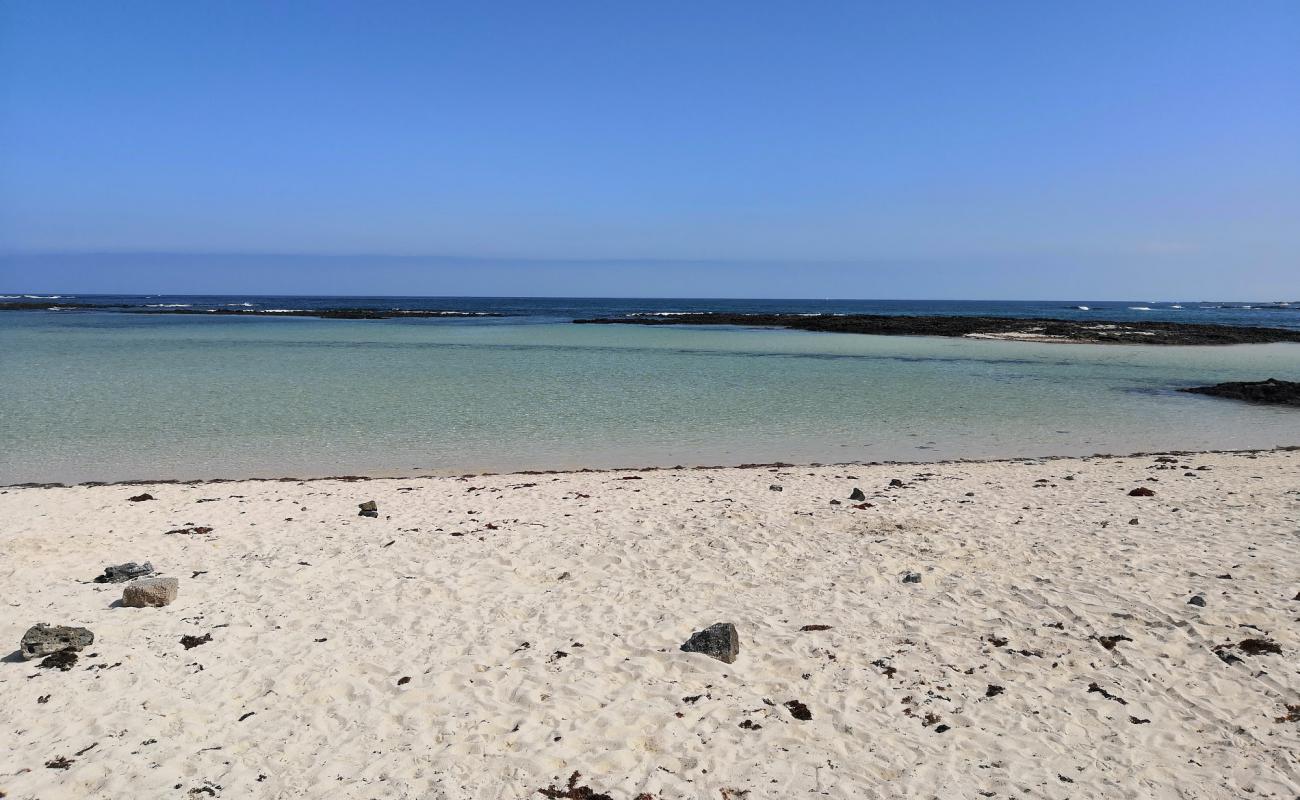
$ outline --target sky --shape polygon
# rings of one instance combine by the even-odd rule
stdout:
[[[1289,0],[1142,2],[623,2],[81,2],[0,0],[0,291],[871,297],[1300,299],[1300,3]]]

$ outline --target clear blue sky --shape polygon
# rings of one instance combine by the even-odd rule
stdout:
[[[0,1],[0,290],[113,291],[257,291],[516,294],[790,295],[864,297],[1186,297],[1264,299],[1300,297],[1300,2],[1288,0],[1141,2],[382,2],[78,2]]]

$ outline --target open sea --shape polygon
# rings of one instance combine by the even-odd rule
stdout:
[[[1035,302],[126,296],[28,296],[11,292],[0,299],[153,308],[307,309],[337,307],[396,308],[506,314],[464,319],[323,320],[297,317],[169,316],[94,309],[0,312],[0,484],[234,477],[435,474],[590,467],[740,464],[750,462],[841,462],[1124,453],[1143,450],[1256,448],[1300,444],[1300,410],[1257,406],[1180,393],[1178,387],[1267,377],[1300,380],[1300,344],[1176,347],[1028,343],[919,337],[886,337],[730,327],[578,326],[572,318],[694,311],[985,315],[1133,321],[1158,320],[1300,328],[1300,303]]]

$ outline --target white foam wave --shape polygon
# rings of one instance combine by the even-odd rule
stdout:
[[[444,310],[431,311],[404,309],[394,309],[392,313],[405,314],[412,314],[442,316],[490,316],[490,312],[483,312],[479,311],[473,312],[464,311]]]
[[[1134,307],[1127,307],[1131,310],[1144,311],[1148,311],[1153,310],[1148,306],[1136,306]]]
[[[635,312],[629,313],[625,316],[632,317],[665,317],[680,316],[712,313],[710,312],[674,311],[667,312]]]

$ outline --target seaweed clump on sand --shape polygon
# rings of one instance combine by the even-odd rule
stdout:
[[[552,785],[536,791],[543,796],[555,800],[614,800],[609,794],[597,792],[588,786],[578,786],[577,783],[581,776],[576,770],[569,778],[567,784],[564,788],[557,788]],[[655,800],[654,796],[644,793],[637,796],[636,800]]]

